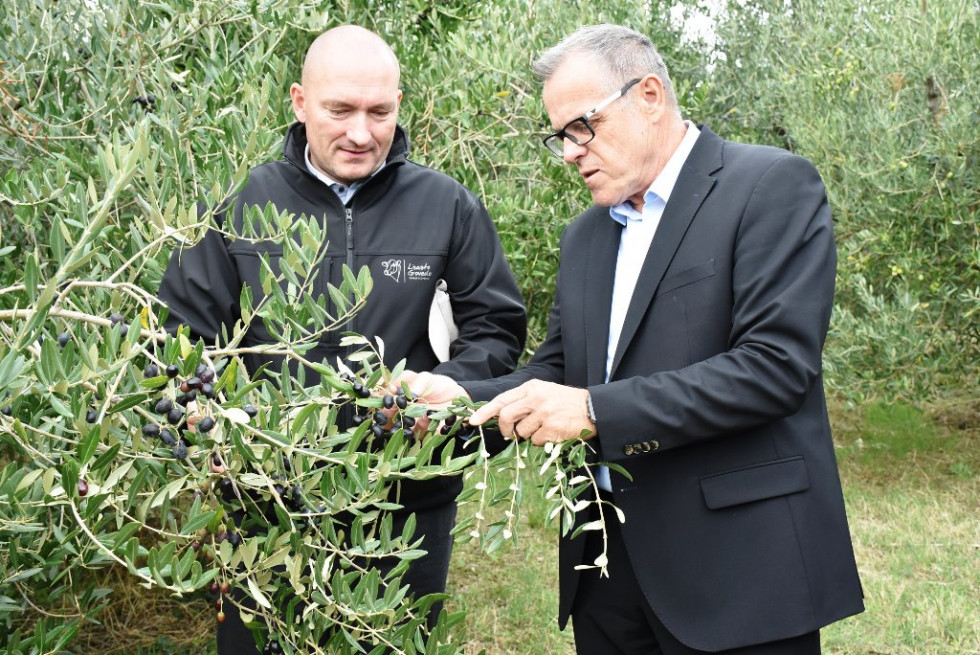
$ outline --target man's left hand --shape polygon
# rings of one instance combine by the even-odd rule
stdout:
[[[572,387],[536,380],[531,380],[516,388],[499,395],[475,412],[469,419],[470,424],[479,425],[494,417],[498,418],[500,430],[504,436],[531,440],[534,445],[542,446],[546,443],[580,438],[583,430],[587,430],[586,440],[595,435],[596,426],[588,417],[586,405],[588,394],[586,389]]]

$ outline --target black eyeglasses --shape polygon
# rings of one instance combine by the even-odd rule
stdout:
[[[593,109],[567,123],[561,130],[547,136],[543,140],[544,145],[557,157],[563,158],[564,140],[567,139],[578,145],[586,145],[595,138],[595,132],[588,120],[624,95],[643,78],[636,78],[629,82],[612,95],[602,101]]]

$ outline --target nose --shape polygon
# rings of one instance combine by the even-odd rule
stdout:
[[[562,157],[566,163],[573,163],[584,154],[587,149],[586,146],[577,144],[568,138],[566,137],[562,142],[563,146]]]
[[[363,145],[369,142],[371,137],[368,127],[368,120],[366,115],[361,113],[355,113],[349,120],[346,133],[347,138],[356,145]]]

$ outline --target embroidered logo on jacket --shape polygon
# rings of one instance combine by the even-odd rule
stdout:
[[[383,270],[383,274],[396,282],[417,281],[431,280],[434,276],[429,262],[417,263],[410,263],[405,260],[399,259],[389,259],[381,262]]]

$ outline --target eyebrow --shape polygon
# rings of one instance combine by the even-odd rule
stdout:
[[[354,103],[342,100],[327,99],[322,102],[323,106],[335,109],[355,109],[358,107]],[[370,111],[372,110],[383,109],[392,111],[397,107],[397,103],[393,101],[388,101],[368,106],[366,109]]]

